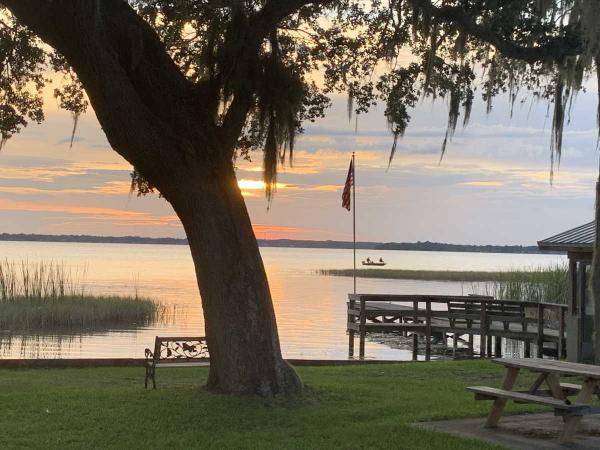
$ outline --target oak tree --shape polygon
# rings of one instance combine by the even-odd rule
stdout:
[[[133,165],[132,184],[142,194],[158,190],[178,214],[188,238],[202,300],[211,359],[208,387],[216,391],[267,396],[290,395],[301,391],[301,381],[282,357],[268,283],[248,214],[236,180],[234,160],[261,151],[268,198],[270,199],[279,164],[292,160],[296,135],[302,131],[302,123],[323,116],[333,94],[347,94],[349,116],[363,114],[383,102],[391,133],[391,162],[397,143],[409,124],[411,107],[422,97],[441,97],[448,103],[448,128],[441,149],[443,155],[460,120],[466,126],[477,90],[491,110],[494,96],[505,92],[513,103],[524,98],[544,99],[553,105],[553,126],[550,152],[558,163],[561,154],[563,128],[568,109],[590,75],[599,76],[599,2],[592,0],[74,0],[0,0],[0,147],[29,123],[43,121],[42,91],[49,82],[47,71],[61,72],[64,81],[54,91],[61,107],[73,113],[75,134],[77,119],[91,105],[112,148]]]

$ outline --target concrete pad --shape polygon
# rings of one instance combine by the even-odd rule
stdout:
[[[557,440],[563,427],[562,417],[557,417],[551,412],[511,415],[502,416],[498,429],[484,429],[485,418],[456,419],[443,421],[417,423],[416,426],[428,429],[481,440],[513,449],[523,450],[538,449],[600,449],[600,416],[584,416],[574,441],[570,444],[561,445]]]

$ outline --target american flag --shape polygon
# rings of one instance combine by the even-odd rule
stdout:
[[[346,181],[342,195],[342,207],[350,211],[351,209],[351,188],[354,183],[354,175],[353,160],[351,160]]]

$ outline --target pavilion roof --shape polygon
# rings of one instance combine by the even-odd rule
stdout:
[[[567,251],[592,252],[596,236],[595,222],[593,221],[588,223],[566,231],[542,240],[538,241],[538,247],[542,250]]]

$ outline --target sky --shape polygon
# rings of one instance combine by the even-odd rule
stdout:
[[[432,241],[462,244],[511,244],[534,245],[538,240],[593,220],[594,185],[598,171],[596,112],[597,96],[595,85],[579,95],[571,113],[571,123],[565,127],[562,161],[551,185],[550,180],[550,122],[546,104],[517,103],[511,119],[507,97],[498,97],[489,116],[481,99],[475,103],[468,128],[458,128],[442,162],[438,163],[447,119],[447,104],[442,100],[424,100],[415,110],[406,135],[399,142],[396,156],[388,170],[388,156],[393,141],[380,108],[350,124],[343,95],[335,98],[326,118],[306,126],[296,146],[294,166],[281,168],[275,198],[268,209],[261,178],[261,154],[252,154],[252,162],[238,161],[237,176],[259,239],[352,240],[352,214],[341,207],[341,196],[352,152],[356,152],[356,205],[357,241],[398,242]],[[73,149],[68,147],[72,123],[70,114],[60,110],[49,95],[46,107],[47,120],[41,125],[30,125],[20,134],[9,140],[0,154],[0,233],[81,234],[113,236],[184,237],[183,230],[169,203],[155,195],[139,198],[129,193],[131,166],[111,149],[92,111],[80,118]]]

